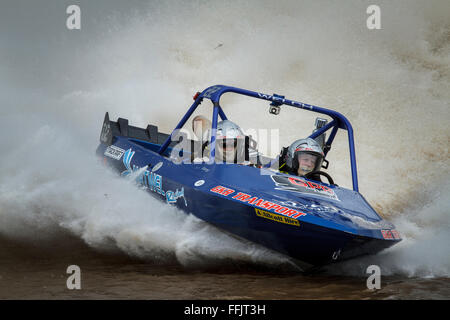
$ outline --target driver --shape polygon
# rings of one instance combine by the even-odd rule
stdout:
[[[318,143],[314,139],[310,138],[296,140],[290,145],[287,151],[285,161],[280,167],[281,172],[285,171],[287,173],[300,176],[304,176],[309,173],[320,169],[324,158],[324,154],[322,149]]]

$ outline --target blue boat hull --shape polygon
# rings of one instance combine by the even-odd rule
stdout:
[[[161,144],[123,136],[116,135],[107,143],[100,143],[96,153],[102,157],[105,163],[113,167],[123,176],[134,175],[136,180],[153,196],[234,235],[259,244],[288,256],[304,267],[319,266],[366,254],[376,253],[397,243],[400,238],[392,225],[382,219],[370,206],[358,192],[307,180],[264,169],[235,164],[191,164],[176,163],[168,157],[156,153]]]

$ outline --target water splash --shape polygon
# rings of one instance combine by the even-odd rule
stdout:
[[[331,4],[325,1],[275,3],[271,1],[238,3],[168,1],[139,6],[139,12],[108,2],[82,2],[84,20],[80,34],[54,27],[53,15],[46,16],[40,4],[33,11],[37,19],[41,14],[47,18],[28,36],[30,27],[8,17],[8,7],[2,9],[0,22],[9,24],[0,33],[2,37],[14,31],[14,42],[8,37],[0,42],[9,44],[0,54],[0,121],[2,157],[0,161],[0,234],[35,242],[58,236],[61,231],[74,233],[94,248],[120,251],[154,261],[176,260],[184,265],[202,265],[201,261],[231,259],[263,263],[284,263],[282,258],[250,244],[244,244],[160,203],[104,170],[96,161],[94,153],[104,112],[109,110],[111,118],[126,117],[137,127],[156,122],[165,133],[174,126],[195,92],[213,84],[228,84],[268,93],[276,92],[301,101],[335,109],[347,116],[354,126],[361,192],[376,209],[396,225],[405,238],[402,243],[362,263],[376,261],[388,273],[399,273],[411,276],[449,276],[449,188],[449,103],[450,27],[446,0],[426,3],[418,1],[380,2],[383,30],[370,31],[365,28],[365,2]],[[251,112],[245,100],[224,97],[230,116],[239,119],[243,128],[267,127],[269,115]],[[331,174],[342,186],[350,186],[347,146],[344,137],[338,136],[329,157]],[[279,115],[280,123],[295,123],[291,126],[283,125],[283,145],[310,131],[312,123],[309,117],[297,119],[293,112],[287,111]],[[32,39],[49,40],[44,47]],[[350,269],[358,264],[345,265]]]

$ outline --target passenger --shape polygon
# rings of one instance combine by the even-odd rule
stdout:
[[[281,157],[282,162],[279,168],[281,172],[300,176],[304,176],[309,173],[320,170],[324,156],[322,149],[318,143],[312,138],[298,139],[290,145]],[[321,181],[319,177],[311,177],[312,179]]]
[[[229,120],[223,120],[217,123],[215,158],[216,162],[235,163],[247,165],[252,165],[246,158],[245,148],[249,147],[248,156],[254,158],[259,162],[259,153],[254,149],[249,146],[246,146],[246,137],[241,128],[233,122]],[[210,148],[209,141],[211,136],[210,132],[211,122],[203,116],[196,116],[193,121],[193,130],[198,139],[202,142],[202,158],[195,157],[194,162],[199,161],[207,161],[210,153]],[[253,141],[249,136],[249,141],[256,149],[256,141]]]
[[[245,136],[243,132],[239,126],[233,122],[229,120],[221,120],[217,125],[216,141],[215,158],[218,162],[235,163],[241,163],[245,162]]]

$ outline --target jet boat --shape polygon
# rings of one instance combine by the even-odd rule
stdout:
[[[115,121],[110,120],[107,112],[103,122],[97,154],[123,176],[132,175],[149,194],[237,237],[245,239],[286,255],[305,270],[368,254],[375,254],[401,241],[399,233],[392,224],[382,218],[371,206],[359,192],[353,130],[348,119],[336,111],[288,99],[278,94],[266,94],[224,85],[215,85],[195,94],[193,103],[170,134],[160,132],[156,124],[150,124],[145,128],[129,125],[128,119],[120,118]],[[328,183],[305,177],[283,173],[278,170],[278,159],[258,155],[255,141],[249,136],[245,137],[245,163],[229,163],[217,161],[215,157],[218,119],[227,120],[220,98],[226,93],[232,93],[270,102],[269,112],[275,116],[285,107],[326,115],[330,121],[319,118],[314,129],[309,137],[321,141],[326,156],[339,129],[345,131],[348,139],[352,184],[352,189],[337,186],[331,177],[324,171],[315,172],[328,178]],[[184,132],[183,128],[201,103],[209,100],[212,104],[212,118],[209,124],[208,149],[203,149],[201,140]],[[324,161],[323,169],[329,165]]]

